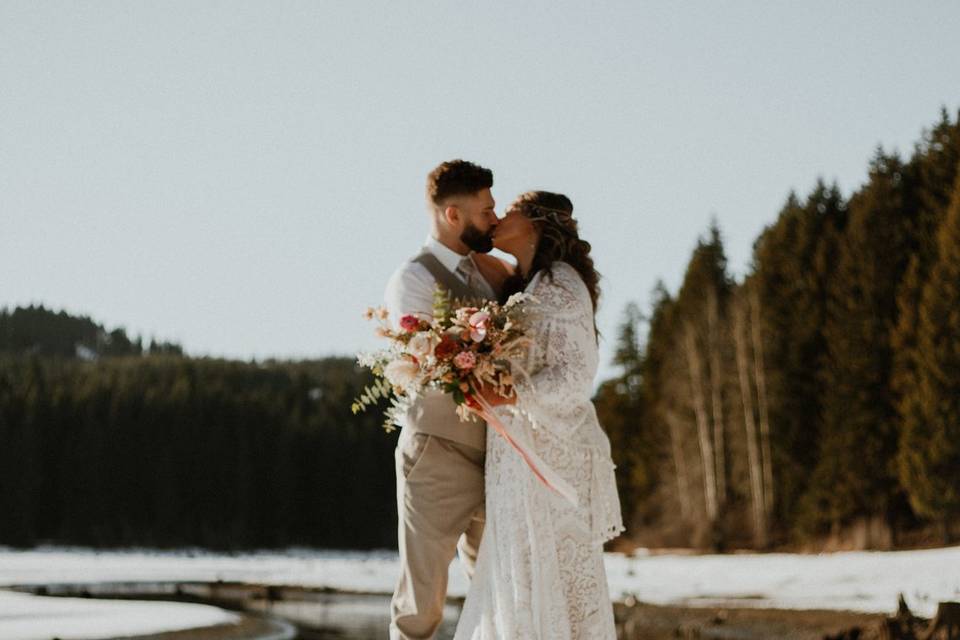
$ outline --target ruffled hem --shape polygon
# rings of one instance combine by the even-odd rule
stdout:
[[[623,524],[615,473],[616,466],[608,456],[603,455],[600,460],[593,454],[592,460],[591,513],[591,530],[594,544],[601,545],[625,531]]]
[[[596,546],[602,546],[607,542],[617,537],[627,530],[623,525],[614,525],[602,532],[599,537],[592,538],[592,543]]]

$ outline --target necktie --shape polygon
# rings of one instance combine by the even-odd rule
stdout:
[[[494,293],[491,287],[479,273],[475,264],[469,256],[465,256],[460,262],[456,270],[457,273],[472,290],[489,298],[492,298]]]

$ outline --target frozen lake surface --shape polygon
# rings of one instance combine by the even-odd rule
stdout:
[[[0,590],[0,639],[6,640],[97,639],[137,635],[239,622],[239,616],[211,606],[185,603],[102,600],[81,598],[43,597]]]

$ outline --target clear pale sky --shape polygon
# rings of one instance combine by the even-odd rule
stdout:
[[[541,188],[569,194],[605,279],[600,321],[606,361],[627,301],[647,306],[651,289],[661,277],[674,292],[698,237],[716,215],[724,234],[733,273],[744,273],[755,237],[775,216],[791,188],[806,194],[819,176],[838,182],[846,195],[865,180],[867,163],[878,144],[907,154],[944,105],[954,113],[960,104],[960,3],[952,2],[265,2],[56,2],[0,0],[0,307],[38,302],[149,336],[180,341],[191,354],[249,358],[345,355],[376,344],[360,311],[381,300],[385,281],[397,264],[417,252],[428,231],[423,195],[424,175],[440,161],[461,156],[493,168],[498,211],[522,190]]]

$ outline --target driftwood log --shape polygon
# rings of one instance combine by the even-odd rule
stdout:
[[[879,637],[882,640],[917,640],[917,636],[925,626],[926,621],[914,615],[909,608],[904,598],[903,594],[900,593],[897,613],[894,617],[886,619],[882,625],[880,630]]]
[[[928,629],[919,636],[919,640],[960,640],[960,602],[942,602],[938,604],[938,610]]]

